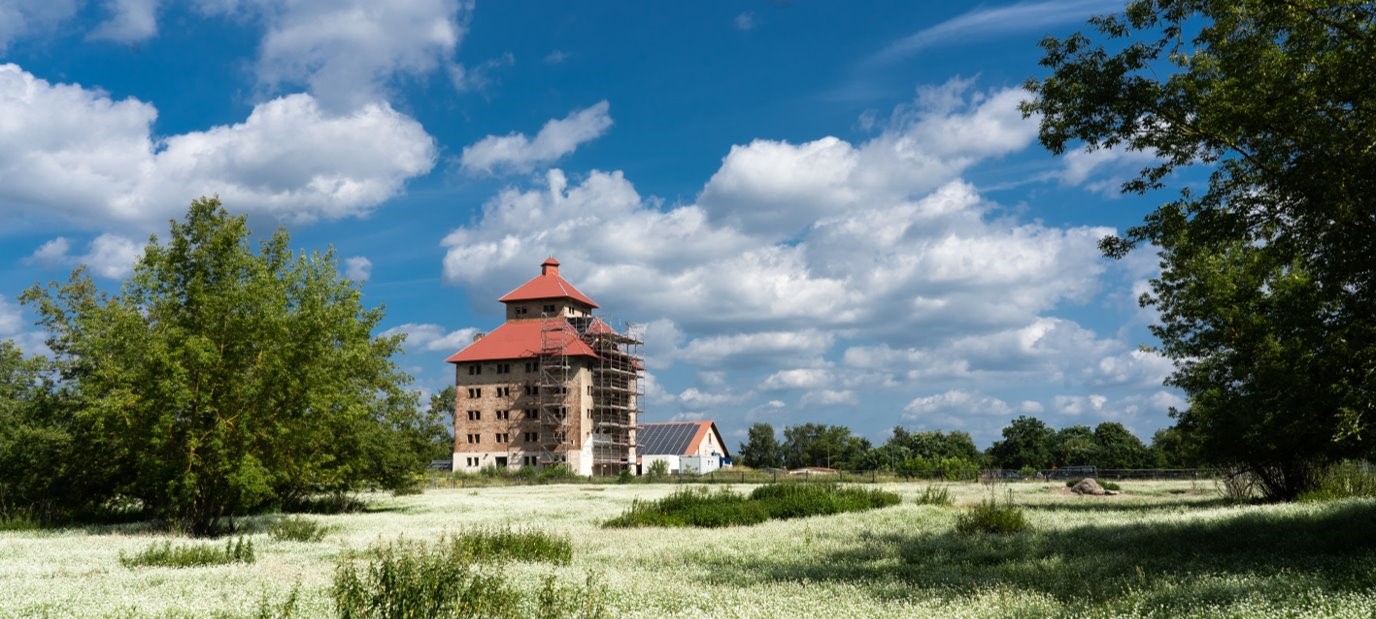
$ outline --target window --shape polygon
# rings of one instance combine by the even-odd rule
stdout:
[[[539,440],[539,432],[525,432],[524,437],[525,442],[532,443],[537,443]]]
[[[526,412],[526,418],[532,420],[539,420],[539,413],[538,409],[532,409],[527,411]]]
[[[480,443],[480,435],[476,434],[467,434],[466,439],[467,437],[467,443],[472,444],[476,444]]]
[[[525,306],[517,306],[514,311],[515,315],[524,315],[529,312],[529,308]]]
[[[554,432],[554,438],[555,442],[560,443],[565,443],[567,440],[567,432],[562,431]]]
[[[538,363],[534,362],[525,362],[524,367],[526,373],[532,373],[538,370]]]
[[[471,467],[475,467],[479,465],[479,457],[466,457],[466,462],[467,466]]]
[[[587,395],[593,395],[593,387],[590,383],[587,387]]]
[[[535,466],[538,464],[538,460],[536,456],[525,456],[521,459],[524,466]]]
[[[481,421],[481,412],[477,410],[467,410],[467,416],[469,421]]]
[[[511,372],[511,364],[495,364],[495,373],[500,374],[506,374]]]
[[[510,420],[510,410],[497,410],[495,416],[497,420]]]
[[[476,364],[468,366],[468,371],[469,375],[481,375],[482,366]]]
[[[496,433],[495,436],[495,443],[507,443],[509,434],[505,433]]]
[[[497,395],[500,397],[510,397],[512,391],[511,387],[507,386],[508,387],[497,387]]]
[[[548,313],[554,313],[556,310],[556,306],[552,304],[548,304],[543,306],[543,312]]]
[[[538,395],[538,387],[535,385],[524,385],[524,391],[525,395]]]

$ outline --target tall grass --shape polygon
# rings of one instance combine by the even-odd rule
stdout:
[[[363,554],[366,566],[347,557],[338,564],[331,593],[339,617],[516,617],[530,615],[523,608],[533,603],[542,609],[538,616],[604,616],[600,612],[589,615],[583,610],[605,608],[606,591],[594,586],[591,575],[587,589],[559,587],[550,576],[534,600],[527,600],[494,565],[510,560],[567,565],[573,557],[569,538],[537,531],[522,531],[507,529],[478,529],[424,543],[402,540],[374,546]]]
[[[748,497],[724,488],[713,492],[704,487],[679,489],[665,498],[654,501],[633,501],[631,508],[621,515],[606,522],[605,527],[718,527],[755,525],[772,518],[783,519],[869,510],[898,504],[902,499],[895,493],[874,489],[850,487],[824,483],[777,483],[757,487]]]
[[[273,521],[268,528],[268,532],[273,539],[280,541],[313,542],[321,541],[331,528],[310,519],[294,516]]]
[[[238,563],[255,563],[256,557],[252,541],[241,536],[236,540],[227,540],[222,550],[218,545],[201,544],[174,545],[169,541],[155,543],[138,553],[130,555],[120,552],[119,562],[126,567],[150,566],[183,568]]]
[[[1304,501],[1329,501],[1347,498],[1362,497],[1368,498],[1376,497],[1376,470],[1370,463],[1355,461],[1344,461],[1328,467],[1320,478],[1317,487],[1301,495],[1300,499]]]

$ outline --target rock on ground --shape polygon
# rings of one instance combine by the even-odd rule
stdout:
[[[1092,478],[1085,478],[1074,485],[1071,489],[1073,493],[1084,495],[1106,495],[1106,490],[1102,487]]]

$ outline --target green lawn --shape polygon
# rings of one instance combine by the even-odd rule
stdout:
[[[755,617],[1252,616],[1369,617],[1376,606],[1376,501],[1233,507],[1218,500],[1210,482],[1128,482],[1119,497],[1076,497],[1058,483],[1013,483],[995,488],[997,498],[1025,506],[1029,530],[1012,536],[962,536],[953,530],[958,511],[989,496],[991,490],[975,483],[950,485],[956,507],[915,504],[926,484],[883,484],[904,498],[899,506],[857,513],[769,521],[756,526],[713,529],[603,529],[600,523],[622,513],[634,499],[661,499],[674,485],[564,485],[437,490],[410,497],[373,497],[374,512],[339,516],[308,516],[331,528],[320,542],[278,541],[267,534],[270,517],[247,521],[257,562],[191,568],[125,567],[118,560],[170,537],[127,526],[54,531],[0,532],[0,617],[181,616],[252,616],[264,602],[281,603],[297,588],[299,616],[330,616],[329,590],[339,555],[402,537],[420,542],[475,526],[538,528],[572,537],[574,557],[568,565],[517,562],[498,567],[514,586],[533,592],[547,574],[570,586],[583,585],[590,571],[605,590],[609,616]]]

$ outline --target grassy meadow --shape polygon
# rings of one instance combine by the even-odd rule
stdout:
[[[603,617],[999,617],[1125,616],[1370,617],[1376,606],[1376,500],[1278,505],[1233,505],[1221,500],[1210,482],[1123,482],[1120,496],[1082,497],[1069,494],[1061,482],[945,485],[955,505],[920,503],[928,484],[880,484],[901,497],[901,504],[869,511],[766,521],[758,525],[717,528],[603,528],[603,523],[626,512],[634,502],[665,498],[678,486],[581,484],[432,490],[416,496],[371,496],[368,513],[301,516],[323,526],[321,537],[311,524],[293,520],[291,530],[308,529],[303,535],[282,536],[281,516],[256,517],[240,524],[256,560],[190,567],[124,564],[120,561],[166,544],[226,547],[225,540],[191,540],[148,531],[138,525],[0,532],[0,617],[276,617],[289,603],[296,617],[328,617],[335,613],[331,590],[339,562],[383,543],[436,541],[482,527],[543,531],[572,541],[571,560],[480,564],[518,590],[533,592],[548,582],[595,591]],[[990,498],[1022,507],[1027,529],[1008,535],[956,532],[957,517]],[[753,485],[733,488],[748,495]]]

